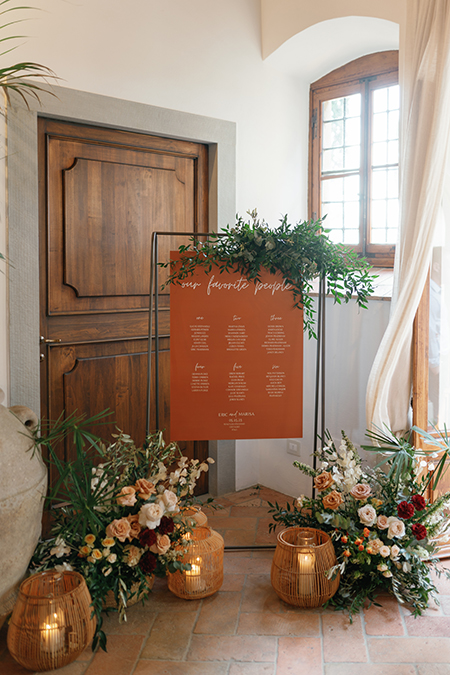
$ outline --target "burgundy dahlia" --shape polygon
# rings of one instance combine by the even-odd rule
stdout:
[[[423,525],[419,523],[416,523],[412,525],[412,532],[416,539],[419,540],[425,539],[427,536],[427,529]]]
[[[155,544],[157,540],[156,532],[153,530],[148,528],[144,528],[138,535],[139,541],[142,546],[147,546],[149,547]]]
[[[424,497],[421,495],[416,494],[412,496],[411,501],[417,511],[421,511],[425,508],[426,504]]]
[[[403,501],[398,504],[397,509],[398,514],[399,518],[405,519],[409,519],[410,518],[414,515],[415,509],[413,505],[405,501]]]
[[[170,518],[166,516],[163,516],[159,525],[158,530],[161,535],[165,534],[169,534],[173,532],[175,528],[175,526],[174,521]]]
[[[139,565],[142,571],[145,575],[149,575],[153,573],[156,568],[157,564],[157,558],[154,554],[147,550],[142,556],[139,561]]]

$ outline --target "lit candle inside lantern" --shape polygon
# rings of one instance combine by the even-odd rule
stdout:
[[[199,592],[205,590],[205,582],[202,578],[201,573],[201,568],[200,564],[202,561],[201,557],[197,557],[194,563],[191,563],[191,569],[184,572],[186,576],[185,581],[186,591],[190,593]]]
[[[64,636],[63,621],[62,612],[57,613],[53,611],[46,619],[42,627],[41,634],[41,638],[44,650],[49,653],[56,653],[62,648]]]
[[[297,541],[298,551],[297,555],[298,565],[298,574],[299,596],[311,596],[314,590],[314,576],[315,556],[314,552],[315,540],[314,534],[307,531],[299,530]]]

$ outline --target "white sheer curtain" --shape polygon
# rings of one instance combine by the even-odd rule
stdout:
[[[421,297],[429,266],[434,230],[440,212],[450,128],[450,0],[407,0],[407,22],[401,56],[400,84],[402,93],[400,183],[401,223],[394,270],[394,294],[389,324],[377,354],[369,377],[366,401],[367,428],[388,426],[393,432],[402,432],[410,426],[408,417],[411,393],[411,354],[413,321]]]

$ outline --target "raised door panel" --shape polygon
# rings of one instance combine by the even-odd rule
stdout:
[[[194,173],[195,161],[190,157],[166,157],[159,154],[76,142],[50,137],[48,144],[49,170],[48,219],[48,315],[137,310],[147,308],[150,273],[150,244],[152,231],[193,231],[195,227]],[[168,259],[170,249],[179,245],[179,239],[164,238],[160,248],[160,259]],[[160,276],[162,283],[168,273],[162,270]]]

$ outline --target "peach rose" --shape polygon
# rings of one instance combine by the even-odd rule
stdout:
[[[358,514],[360,518],[361,523],[367,526],[372,526],[376,522],[377,518],[376,512],[374,508],[370,505],[366,505],[358,509]]]
[[[382,540],[378,538],[371,540],[369,543],[370,548],[373,554],[375,554],[379,553],[380,548],[384,545]]]
[[[134,515],[129,515],[128,514],[127,519],[130,524],[130,532],[129,539],[137,538],[141,530],[142,529],[140,524],[139,523],[139,514],[132,514]]]
[[[334,490],[322,498],[324,499],[322,500],[324,508],[334,510],[338,509],[338,508],[344,501],[340,493]]]
[[[153,503],[147,503],[143,505],[138,515],[139,523],[142,527],[146,527],[150,529],[154,529],[159,526],[160,522],[165,510],[163,505],[158,502]]]
[[[368,498],[371,493],[371,489],[369,485],[364,483],[358,483],[351,489],[350,493],[355,499],[359,500],[363,500]]]
[[[314,485],[316,489],[320,492],[324,491],[326,489],[332,485],[334,481],[332,475],[328,472],[325,471],[318,475],[314,479]]]
[[[116,537],[119,541],[124,542],[128,538],[130,534],[131,528],[129,521],[125,518],[124,518],[114,520],[107,526],[106,531],[107,536],[112,537]]]
[[[390,554],[390,549],[388,546],[384,545],[380,547],[379,552],[380,555],[385,558],[389,556]]]
[[[150,549],[153,553],[162,555],[166,553],[170,547],[171,544],[170,539],[167,534],[161,535],[157,532],[157,542],[150,547]]]
[[[400,553],[400,548],[396,545],[395,544],[391,546],[391,550],[390,555],[391,559],[394,559],[398,557]]]
[[[379,515],[377,519],[377,527],[380,529],[387,529],[389,525],[388,518],[387,516],[383,515]]]
[[[389,523],[387,535],[389,539],[393,539],[394,537],[401,538],[405,535],[405,527],[404,522],[392,516],[388,519]]]
[[[151,494],[156,494],[156,489],[153,483],[146,479],[142,478],[136,481],[135,486],[137,492],[139,497],[144,500],[147,500]]]
[[[135,488],[131,486],[124,486],[121,490],[116,500],[119,505],[124,506],[133,506],[137,501]]]
[[[124,552],[126,552],[126,558],[125,560],[128,566],[133,567],[137,565],[141,557],[143,550],[133,545],[128,545],[124,548]]]

